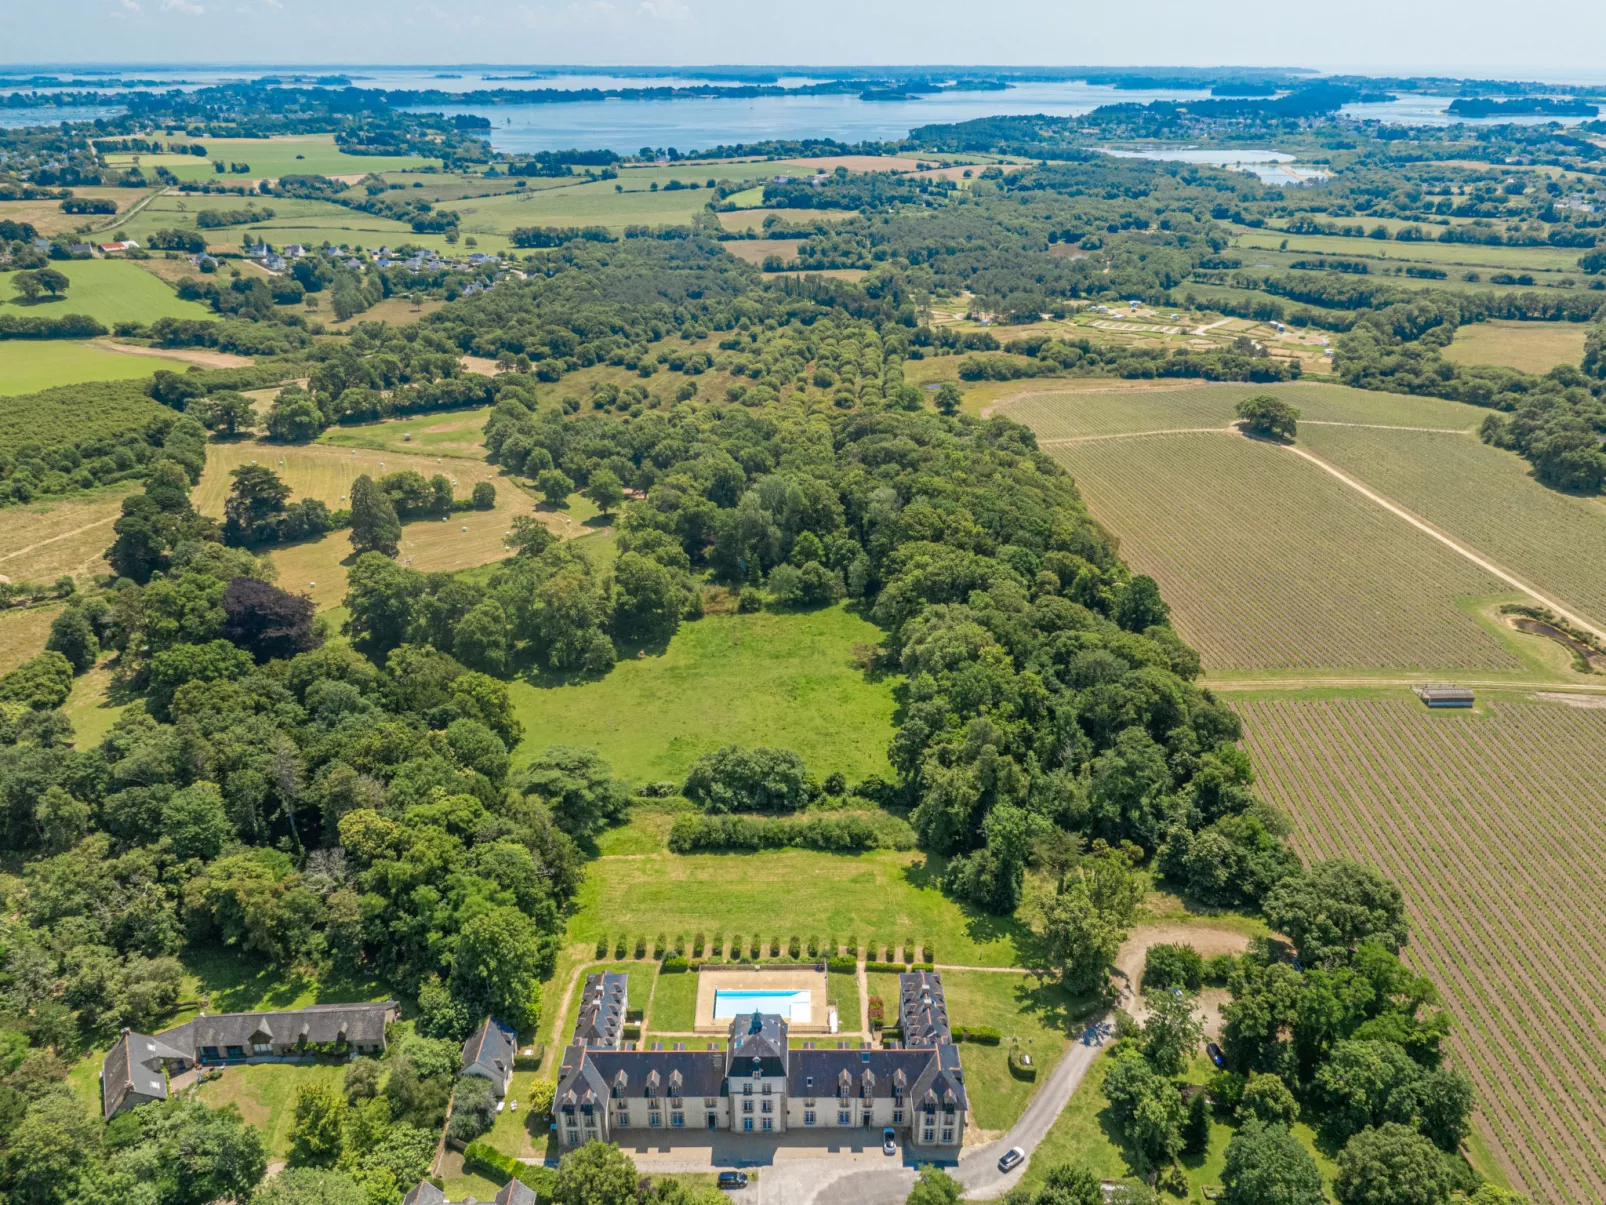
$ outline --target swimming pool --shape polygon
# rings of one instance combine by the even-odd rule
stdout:
[[[777,1014],[796,1024],[809,1024],[812,1020],[812,995],[810,991],[793,989],[765,990],[758,989],[746,990],[719,989],[715,993],[713,1015],[715,1019],[728,1019],[754,1012]]]

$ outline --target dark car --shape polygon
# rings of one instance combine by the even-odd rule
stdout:
[[[1224,1060],[1223,1053],[1219,1045],[1215,1041],[1207,1042],[1206,1051],[1213,1064],[1218,1068],[1224,1067]]]
[[[1022,1164],[1025,1159],[1025,1152],[1020,1147],[1012,1147],[998,1160],[998,1167],[1000,1171],[1006,1173],[1011,1171]]]
[[[737,1171],[726,1171],[719,1173],[717,1179],[717,1187],[723,1190],[742,1189],[748,1187],[748,1177],[745,1172]]]

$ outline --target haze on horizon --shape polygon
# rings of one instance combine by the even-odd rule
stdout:
[[[1302,6],[1283,0],[1150,0],[1138,20],[1129,6],[1084,0],[995,0],[982,7],[969,0],[816,0],[807,11],[747,0],[158,0],[0,0],[0,64],[526,65],[878,64],[1284,66],[1367,73],[1419,73],[1606,83],[1606,66],[1595,51],[1606,44],[1606,5],[1597,0],[1558,0],[1531,20],[1514,21],[1511,6],[1491,0],[1356,0],[1345,6]]]

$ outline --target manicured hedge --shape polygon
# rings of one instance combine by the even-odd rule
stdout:
[[[856,959],[849,957],[833,958],[827,960],[827,971],[834,973],[855,973],[857,968]]]
[[[666,958],[661,962],[660,973],[684,973],[691,970],[691,964],[687,958],[675,956]]]
[[[1001,1041],[1001,1034],[999,1030],[992,1027],[976,1026],[951,1026],[951,1033],[955,1042],[967,1042],[986,1045],[998,1045]]]
[[[714,814],[702,815],[689,813],[676,816],[668,837],[668,849],[682,854],[703,850],[757,850],[796,847],[838,852],[888,848],[899,849],[912,848],[913,834],[906,823],[891,817],[873,817],[864,813],[832,813],[780,818]]]
[[[905,973],[909,969],[905,964],[892,962],[866,961],[866,971],[872,973]]]
[[[1026,1065],[1021,1062],[1022,1051],[1017,1048],[1011,1051],[1009,1057],[1009,1068],[1012,1075],[1017,1079],[1027,1082],[1034,1082],[1037,1077],[1037,1064]]]
[[[504,1184],[510,1179],[521,1178],[526,1166],[515,1158],[505,1155],[484,1141],[474,1141],[464,1149],[463,1158],[465,1171],[473,1168],[498,1184]]]

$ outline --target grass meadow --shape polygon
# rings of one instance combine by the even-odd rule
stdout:
[[[1606,1197],[1606,1155],[1593,1139],[1606,1125],[1606,1028],[1595,1002],[1606,967],[1601,935],[1606,908],[1599,868],[1606,851],[1606,709],[1486,694],[1474,712],[1430,713],[1409,696],[1386,699],[1272,699],[1239,704],[1263,796],[1292,819],[1294,844],[1308,860],[1344,856],[1365,860],[1401,884],[1412,930],[1406,960],[1436,983],[1457,1026],[1448,1051],[1479,1091],[1475,1151],[1496,1151],[1497,1170],[1544,1205],[1598,1201]]]
[[[0,201],[0,220],[10,220],[30,224],[44,237],[73,232],[86,225],[101,227],[116,220],[112,215],[69,214],[63,211],[59,200],[35,200],[31,201]],[[74,186],[72,193],[75,198],[114,201],[121,213],[125,213],[150,194],[148,190],[113,187],[92,187]]]
[[[133,262],[115,259],[66,261],[52,265],[69,277],[70,285],[64,297],[25,304],[13,297],[0,306],[0,314],[56,317],[67,314],[85,314],[109,327],[121,321],[149,323],[163,317],[206,319],[215,317],[208,308],[197,302],[182,301],[171,288]]]
[[[1459,327],[1453,341],[1444,353],[1446,359],[1462,364],[1503,366],[1541,375],[1561,364],[1578,365],[1581,361],[1588,328],[1585,324],[1561,322],[1526,322],[1488,321]]]
[[[158,370],[184,371],[189,365],[181,359],[132,355],[116,352],[96,344],[62,340],[0,340],[0,397],[28,394],[61,386],[113,380],[141,380],[151,377]]]
[[[582,743],[600,750],[619,776],[637,782],[678,781],[698,756],[727,744],[786,747],[799,752],[817,778],[839,770],[852,782],[871,774],[890,774],[886,757],[896,706],[891,679],[871,680],[855,663],[855,647],[879,643],[881,631],[841,605],[810,612],[711,615],[683,624],[662,655],[622,661],[600,679],[548,685],[540,679],[515,681],[511,698],[527,734],[514,759],[526,760],[546,745]]]
[[[147,176],[153,175],[157,166],[165,167],[182,181],[198,183],[211,182],[232,185],[252,182],[261,178],[297,174],[336,176],[403,170],[432,162],[415,156],[375,156],[347,154],[336,147],[333,134],[314,134],[253,139],[202,138],[208,153],[205,157],[182,154],[111,154],[105,158],[114,167],[129,167],[136,159]],[[213,160],[250,164],[250,173],[243,175],[214,172]]]

